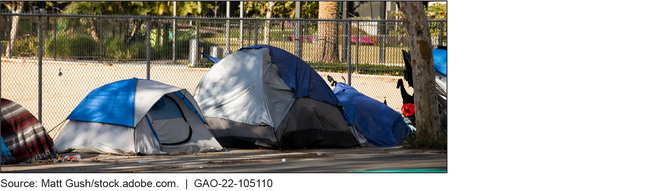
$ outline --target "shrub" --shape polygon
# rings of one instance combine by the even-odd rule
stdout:
[[[400,76],[404,76],[404,67],[395,67],[383,65],[371,64],[357,64],[352,64],[351,69],[353,71],[358,68],[358,71],[355,71],[359,74],[380,75]],[[328,72],[347,73],[348,69],[347,63],[334,63],[312,62],[305,62],[308,64],[315,70],[321,72]]]
[[[124,41],[125,36],[121,35],[112,36],[114,35],[105,35],[102,40],[102,47],[103,51],[102,58],[119,59],[125,59],[129,60],[134,59],[146,59],[146,46],[144,43],[135,41],[131,43],[127,46]]]
[[[38,53],[38,37],[28,36],[26,37],[19,38],[15,41],[15,45],[13,53],[15,55],[37,55]]]
[[[62,31],[58,31],[56,41],[53,37],[45,40],[45,45],[44,50],[45,54],[49,55],[53,55],[56,47],[56,57],[65,57],[88,56],[98,56],[99,47],[98,49],[99,44],[95,42],[91,35],[87,34],[67,34]]]

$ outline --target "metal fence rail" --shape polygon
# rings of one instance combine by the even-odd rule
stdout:
[[[386,100],[391,108],[398,110],[401,105],[401,96],[394,84],[403,77],[404,67],[401,50],[409,50],[401,20],[338,20],[292,19],[230,18],[130,16],[122,15],[67,15],[30,13],[24,14],[1,13],[0,18],[2,31],[0,35],[2,57],[1,72],[1,96],[21,104],[38,117],[48,131],[61,123],[84,97],[92,90],[102,85],[115,81],[134,77],[150,79],[187,89],[190,93],[213,64],[196,53],[201,52],[222,58],[243,47],[259,44],[268,44],[290,52],[301,58],[324,77],[330,75],[353,86],[363,93],[380,101]],[[436,20],[428,22],[434,46],[446,46],[446,20]],[[12,39],[11,29],[13,16],[20,16],[11,58],[6,55],[6,51]],[[324,46],[335,52],[322,52]],[[411,94],[413,88],[406,88]]]

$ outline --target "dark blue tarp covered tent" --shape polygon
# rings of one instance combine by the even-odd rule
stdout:
[[[344,83],[337,83],[337,84],[333,91],[341,103],[351,121],[364,136],[365,136],[369,143],[375,146],[388,147],[400,145],[407,135],[411,134],[411,130],[406,124],[400,114],[384,104],[359,92],[352,87]]]

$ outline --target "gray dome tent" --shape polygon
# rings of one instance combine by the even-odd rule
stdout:
[[[259,148],[352,147],[367,143],[365,139],[346,118],[339,101],[323,79],[308,65],[297,57],[281,49],[266,45],[260,45],[243,48],[215,64],[205,75],[195,90],[194,97],[204,114],[211,131],[221,144],[227,147],[252,148]]]

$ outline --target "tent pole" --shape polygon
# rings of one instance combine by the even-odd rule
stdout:
[[[147,55],[146,72],[146,79],[150,80],[150,53],[150,48],[151,44],[150,39],[150,20],[151,19],[147,18],[146,22],[146,45],[147,43],[146,50]]]

